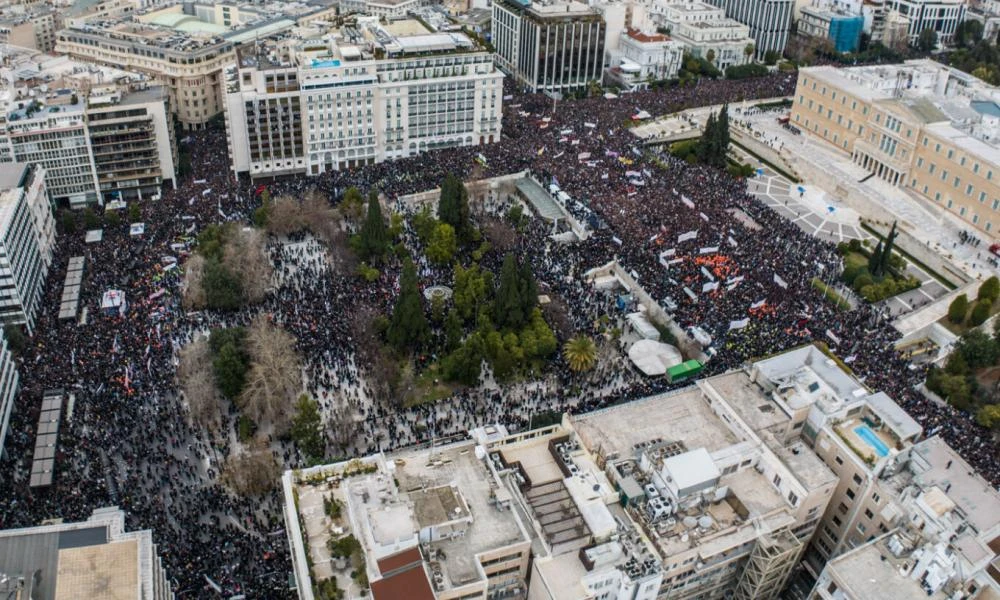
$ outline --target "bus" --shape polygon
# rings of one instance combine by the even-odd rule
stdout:
[[[694,377],[702,370],[704,365],[699,361],[691,359],[667,369],[666,376],[671,383],[681,382]]]

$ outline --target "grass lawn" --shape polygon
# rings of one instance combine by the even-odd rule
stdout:
[[[415,379],[413,393],[408,396],[404,406],[408,407],[435,402],[451,395],[456,390],[458,386],[450,384],[444,381],[440,373],[440,367],[438,363],[433,363]]]
[[[852,307],[848,301],[836,291],[829,287],[821,280],[817,277],[814,277],[811,281],[811,286],[822,293],[826,299],[843,311],[850,311]]]

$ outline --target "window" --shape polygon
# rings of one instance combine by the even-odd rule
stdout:
[[[984,203],[986,198],[986,194],[985,191],[981,191],[979,195],[979,201],[980,203]]]
[[[981,165],[977,162],[973,164],[973,173],[978,174],[979,172],[980,166]]]
[[[781,476],[776,474],[773,479],[773,483],[776,487],[780,487],[781,481]]]
[[[863,523],[859,523],[857,527],[858,532],[863,534],[864,533],[865,533],[866,528],[864,524]]]
[[[838,527],[842,526],[842,522],[841,520],[838,516],[834,515],[832,518],[832,522]]]
[[[1000,200],[996,199],[995,198],[992,204],[992,208],[995,212],[998,208],[1000,208]]]
[[[857,474],[855,473],[852,478],[853,480],[856,484],[860,484],[862,482],[862,478]]]
[[[952,149],[949,149],[947,152],[947,157],[949,160],[953,158],[954,153]]]
[[[934,163],[930,163],[928,167],[928,173],[932,174],[935,172],[936,166]]]
[[[798,505],[798,498],[797,496],[794,492],[790,491],[787,496],[790,503],[793,507]]]
[[[849,488],[846,492],[846,495],[848,498],[853,500],[855,498],[856,494],[854,490]]]
[[[873,492],[872,496],[872,500],[876,503],[880,502],[880,496],[877,492]]]
[[[935,146],[935,153],[940,153],[941,146],[938,142]]]
[[[842,514],[846,514],[848,511],[848,507],[845,503],[841,502],[838,506],[838,511]]]
[[[843,465],[843,459],[838,455],[836,456],[835,457],[835,462],[839,465]]]
[[[917,161],[917,166],[918,168],[923,166],[923,159],[921,156]]]
[[[874,515],[872,511],[871,510],[866,508],[864,512],[866,518],[870,520],[872,519]]]
[[[973,192],[973,186],[972,184],[968,184],[966,188],[966,195],[968,196],[972,196]]]

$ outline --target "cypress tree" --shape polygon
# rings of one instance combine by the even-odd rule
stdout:
[[[712,141],[714,137],[716,128],[715,123],[715,117],[714,113],[710,113],[707,120],[703,134],[696,147],[696,155],[700,163],[707,163],[710,159],[711,149],[713,145]]]
[[[383,219],[377,192],[372,190],[369,195],[367,216],[360,232],[360,242],[359,247],[363,259],[368,260],[380,261],[388,246],[388,237],[387,228]]]
[[[494,302],[494,319],[498,328],[518,328],[525,322],[526,316],[523,311],[524,307],[521,295],[521,280],[515,256],[511,253],[506,253],[501,270],[499,282]]]
[[[400,281],[400,292],[395,305],[386,334],[389,344],[399,351],[417,348],[426,341],[429,331],[429,327],[423,309],[420,294],[417,285],[416,267],[408,256],[403,263],[402,273]]]
[[[716,122],[715,143],[716,143],[714,159],[714,166],[721,168],[725,168],[727,161],[727,150],[730,142],[728,104],[726,104],[719,110],[719,116]]]
[[[888,267],[895,239],[899,235],[896,229],[897,225],[895,220],[887,237],[879,263],[879,274],[885,273]]]
[[[538,291],[537,285],[529,264],[526,260],[521,266],[519,277],[519,292],[523,314],[526,321],[531,314],[537,303]]]
[[[873,276],[878,274],[881,262],[881,258],[883,251],[883,246],[881,241],[879,241],[875,249],[869,257],[868,266],[869,271]]]

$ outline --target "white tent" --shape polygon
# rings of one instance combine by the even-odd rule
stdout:
[[[124,315],[127,309],[127,304],[124,293],[119,290],[108,290],[103,295],[101,305],[102,312],[110,316],[119,315]]]
[[[677,348],[671,345],[648,339],[643,339],[633,344],[628,351],[629,358],[645,375],[650,376],[662,375],[666,373],[667,369],[683,362],[683,357]]]

